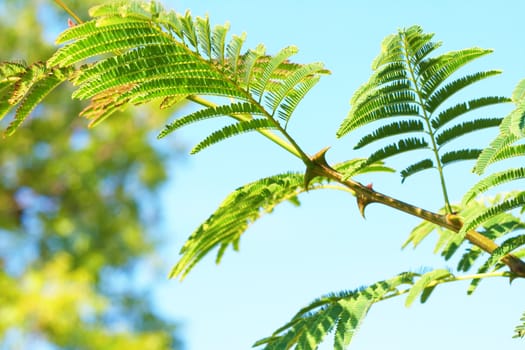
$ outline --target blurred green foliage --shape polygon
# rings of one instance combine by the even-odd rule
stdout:
[[[70,98],[71,86],[63,86],[45,99],[15,136],[0,141],[0,348],[35,348],[45,344],[64,349],[172,349],[181,347],[175,335],[175,323],[156,314],[146,291],[137,284],[136,279],[155,280],[153,276],[139,275],[155,272],[153,247],[160,242],[156,198],[159,187],[166,181],[166,169],[173,156],[175,146],[164,143],[164,147],[171,147],[169,154],[151,145],[152,136],[148,130],[157,130],[167,115],[143,109],[119,113],[97,128],[87,130],[87,121],[76,116],[84,106]],[[52,52],[54,35],[67,27],[68,16],[50,1],[0,1],[0,61],[46,60]],[[87,15],[87,9],[96,1],[67,1],[68,5],[81,15]]]

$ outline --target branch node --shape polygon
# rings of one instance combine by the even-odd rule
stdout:
[[[327,162],[325,156],[326,152],[328,151],[330,147],[325,147],[314,155],[309,158],[310,160],[309,164],[307,164],[307,168],[304,177],[304,187],[307,191],[311,181],[318,176],[322,176],[325,174],[319,169],[325,167],[330,167]]]

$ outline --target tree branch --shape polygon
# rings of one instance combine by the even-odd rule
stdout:
[[[450,214],[444,215],[432,212],[412,205],[376,191],[371,188],[351,179],[344,179],[342,174],[334,169],[326,162],[325,155],[329,148],[325,148],[310,158],[311,163],[307,165],[307,170],[305,176],[305,186],[307,187],[309,183],[314,177],[319,176],[325,177],[337,182],[345,186],[354,192],[360,212],[364,217],[364,211],[367,205],[371,203],[379,203],[401,211],[425,220],[455,232],[459,232],[463,226],[463,222],[458,216]],[[499,247],[494,241],[474,230],[467,232],[465,237],[469,242],[490,254]],[[511,272],[520,277],[525,277],[525,262],[524,262],[512,254],[508,254],[500,260],[510,268]]]

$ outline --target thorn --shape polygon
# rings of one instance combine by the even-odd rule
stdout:
[[[67,23],[69,28],[75,27],[77,24],[72,20],[70,19],[72,18],[68,18],[68,19]]]
[[[307,167],[304,177],[304,189],[308,190],[309,185],[312,180],[320,174],[316,174],[316,165],[329,166],[325,158],[326,153],[330,147],[325,147],[310,158],[311,162]]]
[[[359,194],[356,197],[358,208],[361,215],[364,219],[366,219],[365,212],[366,206],[371,203],[373,202],[364,196]]]
[[[330,147],[329,146],[322,149],[313,156],[310,159],[315,163],[319,163],[317,164],[328,166],[325,156]]]
[[[371,190],[373,190],[373,183],[368,183],[370,184],[366,185],[367,188]]]

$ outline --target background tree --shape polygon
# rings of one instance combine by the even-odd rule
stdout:
[[[46,343],[64,349],[179,349],[174,320],[160,317],[150,301],[151,284],[166,275],[158,266],[155,248],[163,239],[156,204],[160,188],[166,180],[166,167],[174,160],[173,143],[170,154],[151,144],[150,130],[167,116],[162,113],[151,114],[147,108],[122,113],[124,124],[117,118],[92,131],[86,130],[87,121],[77,117],[84,104],[70,100],[71,86],[63,85],[49,96],[36,110],[32,119],[16,137],[1,141],[0,154],[0,256],[2,264],[0,275],[0,343],[2,348],[35,348]],[[19,1],[1,1],[0,6],[1,60],[18,61],[24,60],[35,61],[47,59],[54,50],[50,39],[56,32],[67,28],[68,15],[51,2]],[[75,1],[69,3],[84,12],[95,1]]]

